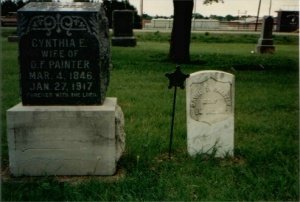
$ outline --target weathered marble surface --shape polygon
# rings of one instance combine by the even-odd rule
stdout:
[[[234,148],[234,76],[231,74],[219,71],[199,71],[190,75],[186,82],[187,94],[186,100],[187,108],[187,135],[188,153],[192,156],[201,153],[211,153],[216,151],[215,156],[222,157],[228,154],[233,156]]]
[[[125,148],[124,116],[121,109],[117,104],[117,98],[107,98],[102,106],[24,106],[19,104],[7,111],[7,123],[9,154],[10,171],[15,176],[72,175],[112,175],[116,172],[117,162],[121,156]]]

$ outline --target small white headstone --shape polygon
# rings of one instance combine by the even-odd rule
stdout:
[[[209,154],[215,152],[215,157],[223,157],[226,155],[233,155],[234,149],[234,75],[219,71],[200,71],[191,74],[186,83],[187,88],[186,93],[187,91],[187,135],[188,153],[192,156],[202,153],[207,153]]]

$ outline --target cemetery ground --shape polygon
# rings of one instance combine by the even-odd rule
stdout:
[[[3,29],[1,37],[2,51],[2,98],[1,114],[2,150],[2,201],[26,201],[53,201],[148,200],[204,200],[208,201],[231,200],[286,200],[299,201],[299,56],[298,35],[274,35],[276,50],[272,55],[260,55],[254,52],[259,34],[233,34],[193,33],[191,45],[191,63],[180,65],[183,73],[190,73],[202,70],[220,70],[232,73],[236,78],[235,107],[235,156],[222,159],[203,154],[193,158],[187,154],[186,136],[186,119],[185,90],[178,90],[172,159],[168,159],[168,148],[173,90],[168,90],[168,80],[164,73],[175,71],[175,65],[167,59],[169,44],[169,33],[153,32],[136,32],[137,47],[112,47],[112,70],[108,96],[117,98],[125,116],[126,150],[119,164],[118,173],[113,177],[78,177],[73,180],[69,177],[28,177],[18,178],[8,177],[8,152],[6,136],[6,110],[20,102],[19,87],[19,77],[17,43],[7,43],[7,36],[11,33],[10,29]]]

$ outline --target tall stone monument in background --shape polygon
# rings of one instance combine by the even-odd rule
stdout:
[[[273,35],[272,37],[273,29],[273,18],[270,16],[265,16],[263,20],[262,30],[261,31],[261,35],[258,41],[258,43],[256,49],[258,53],[274,53],[275,49],[275,47],[273,44]]]
[[[203,153],[213,154],[217,157],[223,157],[227,155],[233,155],[234,151],[234,82],[234,76],[231,74],[219,71],[200,71],[189,75],[191,76],[187,80],[186,86],[187,92],[186,102],[187,108],[187,137],[188,153],[192,156]]]
[[[123,46],[125,47],[130,46],[136,46],[136,39],[133,34],[134,14],[132,10],[114,10],[112,14],[113,15],[112,19],[113,29],[112,46]]]
[[[124,121],[122,110],[117,104],[117,98],[107,98],[105,94],[108,87],[110,74],[109,66],[110,62],[110,47],[108,27],[108,21],[100,3],[30,3],[18,11],[19,58],[20,70],[20,83],[22,103],[18,104],[7,111],[7,123],[9,155],[9,164],[11,173],[16,176],[25,175],[31,176],[52,175],[113,175],[116,171],[117,162],[123,152],[125,144]]]

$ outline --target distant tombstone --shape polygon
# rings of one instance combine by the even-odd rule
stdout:
[[[187,135],[188,153],[192,156],[203,153],[213,154],[217,157],[223,157],[226,155],[233,155],[234,151],[234,76],[231,74],[219,71],[201,71],[190,74],[190,76],[187,80],[186,86],[187,90],[186,105],[187,103]]]
[[[18,11],[19,56],[20,64],[22,101],[24,105],[84,105],[103,104],[109,80],[109,72],[110,52],[109,37],[107,21],[104,12],[100,12],[100,4],[77,3],[73,4],[39,3],[33,3],[24,7]]]
[[[133,34],[134,12],[133,14],[134,11],[130,10],[114,10],[112,16],[113,14],[112,20],[113,26],[113,30],[112,45],[115,46],[136,46],[136,39]]]
[[[273,44],[273,38],[272,34],[273,30],[273,18],[270,16],[265,16],[263,20],[261,35],[258,41],[258,43],[256,49],[258,53],[274,53],[275,49],[275,47]]]

